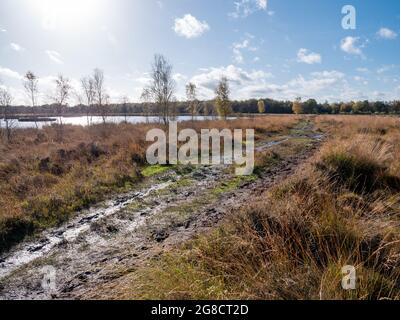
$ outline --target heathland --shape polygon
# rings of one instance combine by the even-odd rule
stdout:
[[[10,271],[0,274],[0,295],[6,297],[45,297],[38,285],[42,266],[53,265],[59,272],[57,291],[52,293],[54,298],[169,299],[400,299],[400,239],[399,235],[400,189],[400,119],[393,116],[361,116],[327,115],[323,116],[268,116],[228,121],[182,122],[178,127],[199,129],[204,128],[253,128],[256,132],[256,169],[251,177],[236,177],[229,166],[210,167],[196,166],[148,166],[145,160],[146,147],[145,133],[157,124],[103,124],[86,127],[64,126],[62,141],[56,125],[42,129],[16,129],[11,143],[0,143],[0,239],[4,268]],[[355,290],[344,290],[341,285],[343,266],[354,266],[357,278]]]

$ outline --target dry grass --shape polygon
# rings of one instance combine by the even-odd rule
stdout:
[[[110,125],[106,128],[99,126],[88,129],[76,127],[65,127],[63,143],[57,142],[57,129],[49,127],[39,131],[33,130],[20,130],[16,132],[13,144],[1,144],[0,169],[0,237],[1,241],[0,250],[5,250],[13,243],[17,242],[26,235],[64,221],[74,212],[78,211],[104,198],[106,193],[125,189],[140,178],[138,166],[143,159],[145,145],[139,129],[122,125],[118,127]]]
[[[146,165],[145,152],[147,145],[145,139],[147,131],[158,125],[150,124],[142,124],[138,125],[124,124],[117,125],[109,124],[86,128],[75,126],[64,126],[62,142],[59,138],[57,127],[46,127],[41,130],[30,129],[16,130],[11,144],[0,143],[0,252],[6,249],[26,236],[44,228],[58,224],[68,219],[70,215],[95,203],[114,192],[126,191],[137,181],[143,178],[140,171]],[[288,117],[274,117],[258,119],[244,119],[229,121],[188,122],[180,124],[180,128],[192,127],[197,130],[211,128],[255,128],[258,135],[286,130],[295,124],[299,118],[290,116]]]
[[[363,122],[357,117],[339,117],[318,117],[315,122],[322,130],[330,132],[331,138],[314,158],[294,176],[268,191],[261,197],[253,199],[238,212],[234,212],[219,229],[190,242],[183,247],[166,254],[146,267],[130,274],[122,287],[116,288],[115,294],[119,298],[138,299],[400,299],[400,231],[399,224],[400,210],[399,175],[400,129],[396,125],[399,121],[394,118],[363,117]],[[357,289],[348,291],[341,289],[341,268],[346,265],[355,266],[357,273]]]

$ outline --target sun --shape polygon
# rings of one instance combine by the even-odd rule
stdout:
[[[80,28],[87,24],[91,23],[98,15],[102,7],[104,7],[104,1],[100,0],[29,0],[32,4],[40,13],[42,17],[42,24],[45,29],[66,28],[72,29],[73,28]]]

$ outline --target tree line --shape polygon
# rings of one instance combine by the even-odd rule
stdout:
[[[371,102],[367,100],[361,101],[356,101],[328,103],[328,102],[323,103],[319,103],[314,99],[310,99],[303,102],[302,103],[301,98],[297,98],[292,104],[292,112],[296,114],[376,114],[400,114],[400,100],[387,102],[381,101],[375,101]]]
[[[22,82],[24,90],[30,102],[30,106],[13,106],[13,98],[8,89],[0,85],[0,112],[4,128],[0,128],[7,141],[11,140],[13,128],[17,117],[23,115],[31,115],[37,126],[37,122],[41,116],[54,116],[58,118],[59,139],[62,139],[63,115],[86,115],[88,126],[92,125],[93,116],[100,116],[104,125],[110,115],[124,115],[127,122],[127,116],[140,114],[147,117],[154,116],[158,117],[160,123],[166,124],[178,115],[189,114],[194,121],[197,115],[227,117],[233,113],[238,114],[333,114],[366,114],[377,113],[400,114],[400,101],[385,102],[381,101],[355,101],[336,103],[319,103],[314,99],[303,101],[300,97],[292,101],[279,101],[271,99],[252,99],[241,101],[231,101],[230,96],[231,92],[228,78],[222,76],[215,88],[215,99],[206,101],[199,101],[197,85],[191,82],[186,85],[186,101],[176,101],[176,84],[173,78],[173,67],[163,55],[155,55],[151,67],[150,76],[151,80],[148,85],[144,87],[140,98],[141,102],[134,103],[124,96],[117,102],[112,102],[106,88],[104,72],[97,68],[89,75],[83,77],[80,81],[80,89],[72,88],[70,79],[60,73],[54,80],[54,88],[52,92],[46,93],[49,103],[44,105],[38,105],[40,91],[38,75],[29,70],[25,75]],[[78,104],[72,107],[67,106],[73,96],[78,100]]]

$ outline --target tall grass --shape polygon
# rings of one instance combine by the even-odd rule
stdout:
[[[0,253],[28,235],[63,222],[75,213],[109,196],[113,193],[126,191],[139,180],[144,178],[141,172],[146,165],[145,153],[148,144],[145,140],[147,131],[155,127],[163,127],[156,124],[108,124],[91,126],[87,128],[76,126],[64,126],[62,142],[58,137],[57,126],[46,127],[42,130],[26,129],[19,129],[15,131],[12,143],[0,142]],[[258,119],[244,119],[229,121],[188,122],[179,124],[179,129],[191,127],[198,131],[209,128],[235,128],[239,129],[254,128],[258,134],[286,130],[298,122],[298,117],[273,117]]]
[[[394,123],[398,120],[389,118],[378,119],[371,117],[361,124],[357,118],[321,117],[315,121],[321,129],[330,132],[331,138],[314,158],[293,176],[267,191],[261,196],[250,199],[242,209],[232,213],[218,229],[191,241],[180,248],[173,250],[150,264],[126,277],[115,291],[115,295],[120,298],[159,299],[400,299],[400,230],[398,222],[400,214],[399,171],[394,170],[399,167],[400,134]],[[344,290],[341,286],[342,268],[347,265],[355,266],[357,279],[355,290]],[[339,123],[340,128],[331,127]]]

